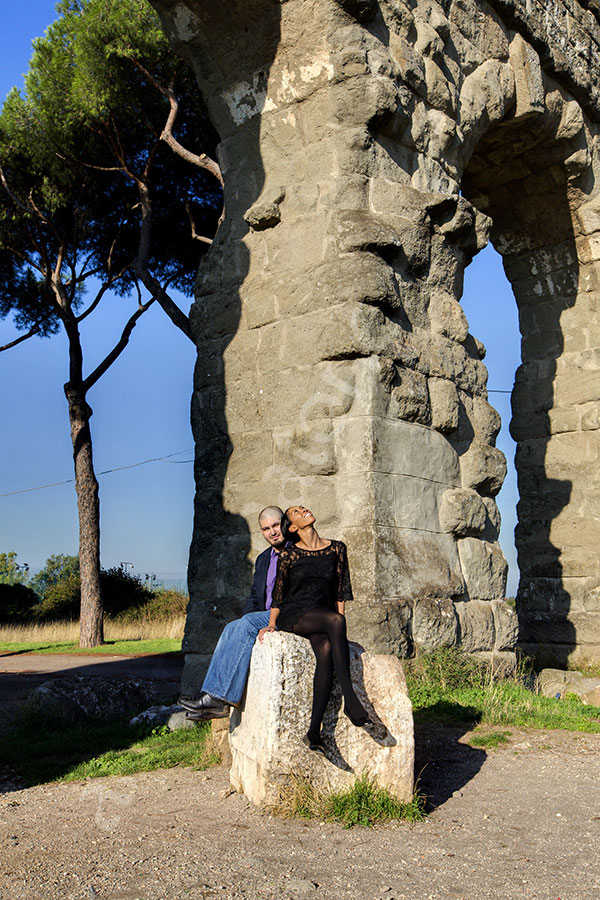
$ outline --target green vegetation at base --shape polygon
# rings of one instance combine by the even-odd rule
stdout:
[[[388,792],[376,786],[373,780],[365,775],[356,781],[352,788],[346,791],[324,794],[317,792],[307,780],[302,778],[296,779],[291,786],[283,791],[275,812],[281,815],[309,819],[315,818],[330,822],[337,822],[348,828],[355,825],[370,826],[395,820],[419,821],[425,818],[424,799],[418,792],[411,801],[403,802],[394,797]]]
[[[63,720],[45,718],[27,709],[9,732],[0,739],[0,764],[8,765],[30,786],[59,780],[66,781],[113,775],[126,775],[178,766],[187,766],[202,770],[219,762],[219,754],[210,746],[210,725],[203,724],[192,729],[182,729],[171,733],[165,725],[151,731],[143,727],[131,728],[127,721],[68,724]]]
[[[587,732],[600,732],[600,707],[585,706],[576,696],[561,700],[541,696],[536,690],[536,677],[526,662],[522,660],[515,674],[508,677],[495,676],[490,667],[454,648],[439,650],[429,655],[405,662],[407,682],[416,724],[438,723],[442,724],[463,723],[522,726],[547,729],[563,729]]]
[[[488,750],[492,750],[503,744],[509,743],[510,731],[491,731],[486,733],[480,732],[476,732],[469,737],[468,742],[471,746]]]
[[[68,653],[121,655],[161,654],[181,652],[181,639],[165,639],[107,641],[98,647],[86,649],[82,648],[75,642],[49,642],[45,641],[37,642],[0,642],[0,652],[15,653],[32,652],[38,654],[45,654]]]

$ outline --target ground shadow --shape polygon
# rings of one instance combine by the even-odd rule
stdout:
[[[473,722],[443,725],[430,721],[419,721],[419,715],[415,714],[415,784],[418,791],[423,794],[426,800],[426,811],[430,812],[442,805],[478,774],[488,756],[485,751],[460,742],[460,738],[473,728]],[[435,715],[437,705],[426,711],[431,716]],[[439,710],[440,714],[445,714],[447,710]]]
[[[150,706],[174,703],[178,695],[183,661],[182,654],[160,654],[131,658],[125,658],[48,654],[30,654],[28,658],[13,659],[9,656],[0,659],[0,669],[4,660],[5,670],[0,675],[0,795],[30,785],[58,779],[70,771],[76,765],[112,751],[125,750],[151,730],[148,726],[129,727],[131,717]],[[34,689],[49,681],[66,680],[71,684],[77,678],[84,678],[90,687],[98,679],[107,679],[143,687],[144,698],[117,719],[107,720],[100,714],[76,723],[68,713],[64,716],[49,714],[42,707],[32,708],[29,697]]]

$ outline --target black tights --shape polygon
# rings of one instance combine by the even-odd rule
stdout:
[[[352,718],[359,719],[367,715],[352,686],[349,665],[349,650],[347,638],[345,617],[337,612],[320,609],[315,609],[304,613],[294,627],[294,633],[309,639],[316,658],[316,665],[313,683],[313,703],[308,737],[313,741],[319,741],[321,724],[326,705],[330,695],[334,669],[340,683],[345,703],[345,708]]]

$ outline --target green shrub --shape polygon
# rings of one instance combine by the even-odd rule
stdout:
[[[153,594],[143,584],[139,576],[129,574],[118,568],[111,568],[100,572],[100,583],[105,614],[115,618],[127,611],[138,610],[153,599]],[[36,617],[45,621],[52,621],[78,618],[80,609],[80,577],[78,572],[73,572],[65,578],[57,582],[49,588],[42,602],[36,610]]]
[[[31,620],[39,604],[38,595],[30,588],[20,583],[12,584],[6,584],[0,583],[0,623],[5,624],[14,624]]]
[[[185,616],[189,598],[186,593],[173,589],[163,589],[152,590],[150,598],[142,605],[129,608],[125,610],[117,616],[118,622],[157,621],[165,620],[179,616]]]
[[[51,621],[71,619],[75,620],[79,618],[80,604],[80,577],[78,573],[72,573],[49,588],[44,598],[35,611],[36,618],[43,621]]]
[[[79,557],[62,554],[57,554],[49,557],[46,562],[43,568],[35,575],[30,579],[30,586],[36,593],[41,601],[44,599],[51,588],[73,575],[79,574]]]

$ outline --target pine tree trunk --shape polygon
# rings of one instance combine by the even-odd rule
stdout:
[[[78,500],[80,577],[81,585],[80,629],[80,646],[88,648],[103,644],[103,610],[100,587],[100,518],[99,489],[93,466],[92,441],[89,422],[93,411],[86,401],[83,389],[69,383],[64,386],[68,403],[73,451],[76,489]]]

